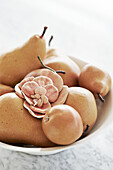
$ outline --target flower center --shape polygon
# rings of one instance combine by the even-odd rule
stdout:
[[[42,107],[44,103],[45,104],[48,103],[48,97],[45,95],[47,91],[44,87],[40,86],[39,87],[35,89],[35,94],[33,95],[31,95],[32,100],[33,98],[34,106]]]

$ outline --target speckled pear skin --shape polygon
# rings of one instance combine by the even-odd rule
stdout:
[[[0,96],[6,93],[13,92],[14,92],[14,88],[11,87],[6,85],[0,84]]]
[[[45,115],[42,121],[42,127],[45,134],[48,138],[49,139],[53,142],[60,145],[68,145],[74,142],[81,137],[81,136],[83,132],[83,123],[81,118],[78,112],[73,108],[67,105],[59,104],[60,105],[53,106]]]
[[[65,71],[66,73],[67,74],[58,73],[62,78],[65,85],[69,86],[69,87],[73,86],[77,86],[79,74],[80,74],[80,70],[77,64],[72,61],[72,60],[67,57],[66,58],[60,57],[50,57],[44,60],[44,64],[50,67],[56,71],[59,70]]]
[[[28,111],[23,107],[23,99],[19,98],[13,91],[12,93],[8,93],[1,96],[0,97],[0,141],[7,143],[14,144],[26,144],[38,146],[43,147],[47,147],[54,146],[56,145],[51,142],[50,142],[44,134],[43,130],[42,129],[42,119],[37,119],[30,115]]]
[[[45,39],[42,37],[41,39],[39,35],[35,35],[29,39],[23,46],[12,51],[1,56],[0,57],[0,83],[3,84],[8,85],[13,87],[22,80],[25,76],[27,74],[35,69],[37,69],[41,67],[41,64],[37,58],[37,56],[40,56],[41,60],[43,61],[44,58],[46,53],[46,48]]]
[[[85,88],[89,90],[93,93],[96,98],[98,98],[98,94],[99,94],[103,97],[107,95],[111,88],[112,81],[111,78],[110,74],[104,70],[91,64],[88,64],[84,66],[79,77],[79,80],[78,81],[80,86]]]
[[[81,117],[83,122],[84,132],[86,129],[87,125],[89,125],[89,127],[87,133],[84,133],[84,136],[89,133],[92,128],[94,125],[97,119],[97,107],[95,99],[93,94],[88,90],[84,88],[80,87],[70,87],[69,89],[69,93],[67,99],[65,103],[66,104],[72,107],[76,110],[77,110]]]
[[[58,70],[62,70],[66,72],[66,74],[59,73],[59,74],[62,78],[64,82],[64,84],[70,87],[75,86],[79,85],[78,84],[78,78],[80,74],[80,69],[78,65],[74,62],[66,55],[62,53],[59,49],[53,48],[49,48],[46,53],[45,59],[44,60],[44,64],[50,67],[56,71]]]

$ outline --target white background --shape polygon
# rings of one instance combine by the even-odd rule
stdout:
[[[101,65],[108,69],[109,72],[113,73],[110,67],[112,62],[113,50],[113,5],[112,0],[94,0],[96,1],[90,0],[52,0],[31,0],[33,1],[27,0],[3,0],[5,1],[0,0],[0,52],[1,54],[12,49],[21,45],[28,40],[28,38],[34,34],[41,34],[42,30],[43,30],[43,26],[49,26],[45,37],[48,42],[50,36],[54,34],[54,39],[52,45],[59,48],[67,54],[75,56],[79,56],[80,58],[92,63]]]

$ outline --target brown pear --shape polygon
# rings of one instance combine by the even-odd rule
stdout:
[[[72,107],[76,110],[77,110],[81,117],[83,122],[84,132],[87,128],[87,126],[89,127],[86,134],[91,130],[95,123],[97,119],[97,107],[94,96],[93,95],[90,91],[84,88],[80,87],[70,87],[69,89],[69,93],[67,99],[65,103],[66,104]]]
[[[96,98],[100,98],[104,103],[104,101],[103,97],[110,91],[111,87],[111,78],[108,72],[105,71],[93,65],[89,64],[88,64],[84,66],[79,77],[79,84],[80,86],[85,88],[89,90],[93,93]]]
[[[0,141],[7,143],[14,144],[26,144],[44,147],[56,146],[51,142],[50,142],[44,134],[42,128],[42,119],[37,119],[30,115],[28,111],[23,107],[23,99],[19,98],[15,93],[8,93],[1,96],[0,97]]]
[[[44,34],[45,31],[47,27],[44,27],[44,30],[41,36],[37,35],[35,35],[29,39],[30,40],[23,45],[23,46],[12,51],[1,56],[0,57],[0,83],[14,87],[17,83],[21,81],[25,76],[27,74],[35,69],[37,69],[41,67],[41,64],[37,58],[37,56],[41,56],[39,57],[43,60],[45,56],[46,52],[46,48],[45,39],[43,38]]]
[[[78,139],[79,139],[83,132],[83,125],[82,120],[78,112],[73,108],[67,105],[57,105],[55,106],[54,106],[47,112],[42,121],[42,127],[45,134],[48,138],[51,141],[57,144],[62,145],[66,145],[70,144],[74,142]]]
[[[53,50],[53,52],[48,53],[49,57],[45,58],[44,63],[47,66],[55,70],[56,71],[60,70],[65,71],[65,74],[59,73],[58,73],[62,78],[64,82],[64,84],[70,87],[73,86],[77,86],[78,82],[78,78],[80,74],[80,70],[77,64],[73,62],[70,58],[59,53],[56,52],[58,51]]]
[[[15,89],[11,87],[6,85],[0,84],[0,96],[6,93],[13,92],[14,90]]]

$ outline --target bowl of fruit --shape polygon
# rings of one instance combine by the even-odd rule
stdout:
[[[45,26],[42,35],[34,35],[21,47],[0,56],[0,147],[5,149],[27,153],[35,155],[47,155],[56,153],[70,148],[75,147],[84,142],[90,140],[95,136],[102,132],[112,121],[113,117],[112,97],[113,95],[111,77],[109,73],[103,69],[74,57],[65,55],[57,49],[50,47],[47,50],[44,35],[47,28]],[[52,38],[51,36],[49,43],[50,44]]]

